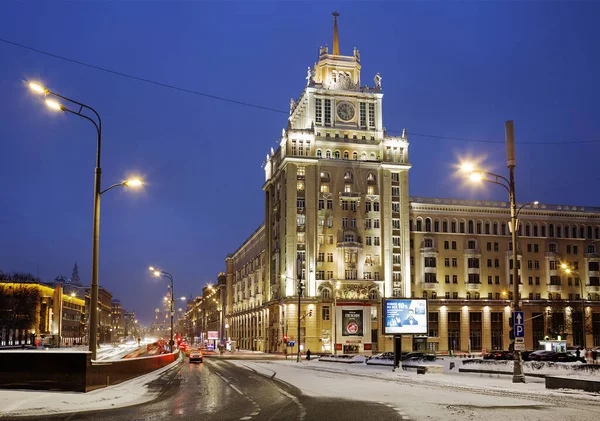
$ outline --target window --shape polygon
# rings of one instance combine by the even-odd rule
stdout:
[[[493,284],[493,280],[492,276],[488,276],[488,285],[492,285]]]
[[[487,266],[488,268],[492,268],[493,265],[492,260],[493,259],[487,259]]]
[[[299,210],[303,211],[305,207],[305,199],[301,198],[298,198],[297,201],[297,206],[298,210]]]
[[[372,245],[372,237],[370,236],[366,236],[365,239],[365,245],[369,245],[368,246]]]
[[[380,246],[380,238],[379,236],[375,236],[373,239],[374,241],[374,245],[376,246]]]
[[[445,257],[444,262],[445,267],[450,267],[450,258],[446,258]]]
[[[469,240],[468,243],[468,247],[466,248],[471,249],[475,249],[477,248],[476,243],[476,241],[474,240]]]
[[[369,127],[371,128],[375,128],[375,104],[371,103],[367,105],[369,105]]]
[[[491,242],[487,242],[487,251],[491,251],[492,249],[492,244]]]
[[[327,255],[327,262],[333,262],[333,254],[332,252],[328,252]]]
[[[330,307],[328,306],[323,306],[322,309],[322,320],[330,320]],[[329,291],[328,288],[327,291]],[[323,298],[325,298],[324,296]]]
[[[330,99],[326,99],[324,100],[325,104],[325,124],[327,125],[331,125],[331,101]]]
[[[456,250],[457,249],[457,245],[456,241],[452,241],[452,250]]]
[[[425,273],[425,282],[428,283],[437,283],[436,274],[434,273]]]
[[[333,206],[333,201],[331,200],[327,200],[327,208],[328,210],[332,210]]]
[[[500,283],[500,278],[499,276],[495,276],[494,283],[497,285],[501,284]]]
[[[428,330],[429,328],[428,336],[431,337],[438,337],[439,316],[439,312],[429,312],[428,317]]]
[[[436,267],[436,258],[434,257],[425,257],[424,259],[424,263],[425,267]]]
[[[362,128],[366,128],[367,124],[366,119],[366,103],[360,101],[359,106],[359,117],[360,127]]]
[[[319,199],[318,204],[318,210],[323,210],[324,208],[324,203],[325,203],[323,199]]]
[[[458,284],[458,276],[456,275],[452,275],[453,283],[454,284]]]
[[[450,284],[450,275],[445,275],[445,282],[446,284]]]
[[[449,241],[444,241],[444,249],[447,250],[449,249]]]
[[[499,244],[498,242],[494,242],[494,251],[497,252],[499,251]]]
[[[455,267],[456,269],[457,265],[457,258],[452,258],[452,267]]]
[[[318,253],[317,262],[324,262],[325,256],[324,252],[320,252]]]
[[[424,248],[432,248],[433,246],[433,239],[425,239],[424,242]]]
[[[534,244],[534,252],[537,253],[539,252],[539,246],[538,244]]]
[[[374,219],[373,227],[377,229],[378,228],[380,228],[380,220],[378,219]],[[351,202],[354,203],[356,202]]]

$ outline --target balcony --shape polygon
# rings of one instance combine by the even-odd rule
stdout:
[[[464,254],[467,255],[481,255],[481,248],[469,249],[468,248],[464,250]]]
[[[589,259],[600,259],[600,253],[584,253],[584,258]]]
[[[468,274],[480,274],[480,268],[468,268],[467,271]]]
[[[423,289],[426,290],[434,290],[438,288],[439,284],[438,282],[423,282]]]
[[[438,252],[438,248],[436,247],[422,247],[421,249],[420,247],[420,252],[423,253],[428,253],[437,254]]]
[[[562,254],[557,251],[548,251],[545,253],[545,257],[548,258],[553,258],[559,260],[560,260]]]
[[[437,273],[437,267],[424,267],[424,273]]]
[[[562,290],[562,284],[548,284],[547,287],[549,292],[554,293],[560,293]]]
[[[481,289],[481,283],[465,283],[467,291],[480,291]]]
[[[588,292],[595,293],[596,293],[600,292],[600,285],[598,285],[586,284],[586,288]]]
[[[363,246],[360,238],[358,238],[358,242],[354,241],[345,242],[347,241],[338,242],[337,245],[338,248],[363,248]]]
[[[360,199],[361,195],[361,193],[359,192],[339,192],[339,195],[340,199],[343,198],[356,199]]]

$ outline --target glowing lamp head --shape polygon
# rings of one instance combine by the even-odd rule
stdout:
[[[570,274],[571,273],[571,269],[565,269],[565,273]]]
[[[535,201],[534,200],[533,205],[538,205],[539,203],[539,201]]]
[[[153,272],[154,276],[159,277],[161,273],[159,272],[161,271],[156,270]]]
[[[29,88],[34,92],[36,93],[47,94],[50,92],[40,84],[39,83],[31,82],[29,84]]]
[[[562,263],[561,266],[562,269],[566,269],[569,267],[564,263]]]
[[[152,266],[150,266],[149,269],[151,271],[155,271],[155,268]]]
[[[46,103],[47,107],[54,111],[62,111],[65,109],[64,108],[61,104],[54,100],[50,99],[46,99]]]
[[[136,179],[131,179],[123,181],[123,185],[125,186],[132,187],[140,187],[143,185],[143,181],[141,179],[135,178]]]
[[[481,173],[476,172],[472,172],[469,177],[470,180],[475,182],[479,182],[482,181],[483,177]]]
[[[469,163],[463,163],[460,168],[462,172],[471,173],[474,171],[474,167],[473,164]]]

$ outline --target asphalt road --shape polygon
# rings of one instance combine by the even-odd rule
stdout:
[[[210,420],[228,421],[233,420],[337,421],[346,421],[371,419],[392,420],[407,420],[400,411],[392,407],[376,403],[342,399],[318,398],[303,396],[297,388],[274,379],[270,379],[222,360],[204,358],[203,364],[190,364],[186,361],[151,383],[150,387],[158,390],[160,394],[155,400],[139,405],[122,408],[51,416],[25,417],[29,420],[109,421]],[[22,421],[26,418],[3,418],[3,420],[17,419]]]

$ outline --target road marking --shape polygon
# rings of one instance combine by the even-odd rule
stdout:
[[[261,412],[254,412],[249,415],[253,416],[259,415],[259,413]]]
[[[253,417],[249,416],[244,417],[240,418],[240,420],[249,420]]]
[[[405,415],[402,415],[402,419],[404,420],[408,420],[411,418]]]
[[[231,384],[229,384],[233,389],[241,395],[244,395],[243,392],[240,391],[235,385]]]

